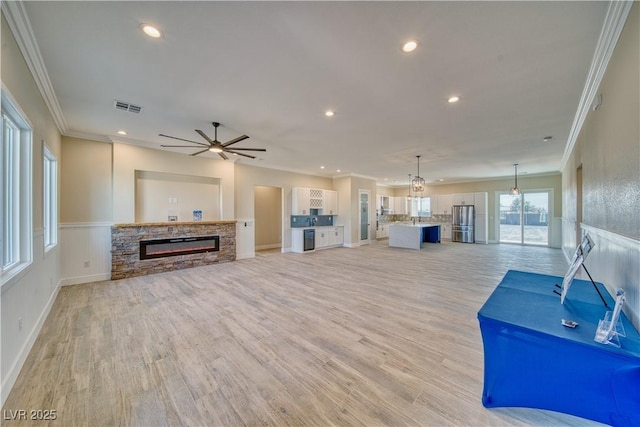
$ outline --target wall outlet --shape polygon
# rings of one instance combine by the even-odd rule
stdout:
[[[85,268],[89,268],[90,266],[90,261],[84,261],[83,265]]]

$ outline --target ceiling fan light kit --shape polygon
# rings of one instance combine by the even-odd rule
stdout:
[[[217,130],[220,125],[220,122],[211,122],[215,129],[214,140],[210,139],[202,130],[197,129],[195,130],[206,142],[206,143],[189,140],[163,134],[158,134],[160,136],[187,142],[195,145],[160,145],[163,147],[190,148],[195,148],[206,147],[198,151],[189,155],[194,156],[208,151],[211,152],[216,153],[225,160],[229,160],[225,153],[247,157],[253,159],[257,158],[255,156],[238,152],[239,151],[251,151],[266,152],[266,149],[260,148],[245,148],[229,147],[232,145],[249,138],[247,135],[243,135],[224,143],[217,140]]]

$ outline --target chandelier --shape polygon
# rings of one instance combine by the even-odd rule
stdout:
[[[413,191],[417,193],[418,192],[423,192],[425,187],[425,182],[424,178],[420,177],[419,166],[419,160],[421,156],[417,154],[418,163],[418,167],[417,174],[413,179],[411,182],[411,186]]]

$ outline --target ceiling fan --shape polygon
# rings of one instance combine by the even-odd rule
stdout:
[[[171,136],[163,134],[159,134],[159,136],[179,140],[206,147],[206,148],[189,155],[194,156],[209,151],[214,153],[218,153],[224,160],[228,159],[224,152],[255,159],[256,157],[251,155],[238,152],[239,151],[257,151],[266,152],[266,149],[258,148],[230,148],[231,145],[249,138],[247,135],[243,135],[224,143],[217,140],[217,129],[221,124],[217,122],[211,122],[215,129],[215,135],[213,140],[211,139],[201,130],[194,130],[208,142],[206,143],[199,142]],[[196,146],[190,145],[160,145],[163,147],[173,147],[196,148]]]

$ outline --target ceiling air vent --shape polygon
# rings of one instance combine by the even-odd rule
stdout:
[[[142,108],[143,107],[139,106],[125,102],[116,100],[114,105],[115,109],[119,110],[126,111],[137,114],[141,112]]]

